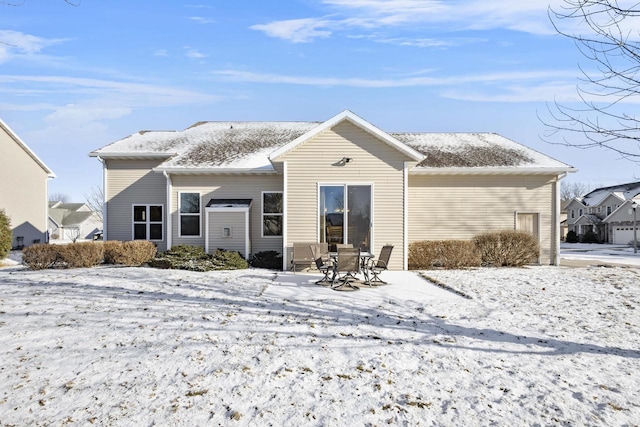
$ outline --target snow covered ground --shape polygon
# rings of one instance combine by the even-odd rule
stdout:
[[[30,271],[17,264],[0,269],[0,425],[99,425],[120,426],[143,425],[309,425],[313,426],[398,425],[639,425],[640,413],[640,269],[623,267],[484,269],[425,272],[430,278],[459,292],[446,291],[408,272],[387,274],[393,285],[353,292],[336,292],[311,284],[320,276],[256,270],[201,273],[143,268],[103,267],[90,269]]]

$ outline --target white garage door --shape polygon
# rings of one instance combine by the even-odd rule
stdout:
[[[633,227],[613,227],[613,244],[628,244],[633,241]],[[640,230],[637,232],[640,241]]]

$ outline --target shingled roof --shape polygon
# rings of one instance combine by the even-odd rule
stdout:
[[[203,170],[210,171],[223,170],[227,172],[252,170],[273,171],[273,166],[268,158],[270,154],[318,127],[322,122],[200,122],[182,131],[142,131],[94,151],[89,155],[109,158],[160,157],[165,159],[158,168],[168,170]],[[454,169],[471,171],[481,169],[510,170],[539,169],[568,170],[572,167],[494,133],[388,133],[390,138],[424,155],[425,159],[411,170],[424,173]]]

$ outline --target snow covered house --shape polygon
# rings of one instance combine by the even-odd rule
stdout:
[[[581,238],[589,231],[594,231],[600,242],[616,244],[629,244],[633,239],[634,222],[633,213],[633,206],[640,203],[640,182],[633,182],[613,186],[598,188],[583,196],[576,197],[566,205],[568,230],[573,231]],[[640,221],[640,216],[636,219]]]
[[[48,207],[48,180],[56,176],[47,165],[0,119],[0,209],[4,209],[11,222],[13,240],[12,247],[28,246],[34,243],[47,241]]]
[[[98,214],[92,211],[88,205],[84,203],[64,203],[60,201],[49,201],[49,224],[50,236],[52,240],[66,241],[87,240],[92,240],[96,234],[102,230],[102,222]]]
[[[103,165],[105,203],[104,230],[106,240],[147,239],[156,242],[161,251],[177,244],[199,245],[210,251],[220,248],[238,250],[246,257],[262,251],[274,250],[283,254],[284,266],[288,266],[293,242],[329,242],[329,237],[377,254],[383,245],[392,243],[391,269],[406,269],[409,242],[422,240],[469,239],[481,232],[506,229],[522,229],[534,233],[540,241],[542,264],[557,264],[559,259],[560,178],[575,168],[493,133],[387,133],[349,111],[344,111],[324,122],[200,122],[180,132],[143,131],[91,152]]]

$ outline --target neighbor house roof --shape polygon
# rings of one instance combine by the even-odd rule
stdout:
[[[582,203],[588,206],[596,206],[606,199],[611,193],[622,200],[630,200],[640,195],[640,182],[632,182],[606,187],[602,187],[594,190],[582,197]]]
[[[0,119],[0,127],[34,160],[45,172],[49,178],[55,178],[56,176],[52,170],[17,136],[17,134],[13,132],[9,126]]]
[[[349,111],[343,112],[324,122],[200,122],[182,131],[142,131],[91,152],[90,156],[106,158],[165,158],[156,170],[174,172],[275,172],[272,161],[325,130],[343,121],[347,121],[372,134],[418,163],[411,173],[539,173],[576,171],[572,167],[499,135],[491,133],[386,133]]]
[[[48,216],[53,222],[59,226],[65,227],[76,226],[80,225],[89,219],[94,215],[94,212],[85,210],[80,211],[79,209],[86,205],[83,203],[69,203],[49,202],[50,206],[48,212]]]

